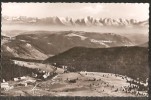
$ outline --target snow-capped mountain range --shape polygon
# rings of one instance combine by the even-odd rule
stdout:
[[[42,24],[46,25],[45,24],[51,25],[68,26],[129,26],[127,27],[134,26],[148,26],[149,24],[149,20],[139,21],[138,21],[134,19],[126,19],[118,18],[120,19],[104,18],[99,18],[97,19],[89,16],[85,18],[75,19],[70,18],[68,17],[64,18],[58,17],[49,17],[38,19],[40,18],[26,17],[27,16],[13,17],[3,16],[2,19],[2,23],[10,23],[14,24],[12,23],[21,24]]]

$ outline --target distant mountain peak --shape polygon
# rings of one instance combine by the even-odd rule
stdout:
[[[143,27],[144,26],[148,26],[149,24],[149,20],[139,21],[138,21],[134,19],[126,19],[120,18],[116,19],[108,18],[99,18],[99,19],[91,17],[92,16],[88,16],[84,18],[78,18],[73,20],[73,19],[69,17],[65,17],[63,18],[55,16],[53,17],[48,17],[39,19],[37,18],[32,17],[34,18],[29,17],[31,18],[25,17],[22,18],[18,17],[10,17],[6,16],[8,17],[3,16],[2,19],[2,23],[17,23],[15,24],[20,23],[25,23],[25,24],[27,23],[42,24],[59,25],[65,26],[63,25],[70,26],[76,26],[74,25],[79,26],[139,26]]]

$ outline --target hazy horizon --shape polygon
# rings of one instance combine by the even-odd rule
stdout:
[[[75,19],[80,18],[84,18],[88,16],[90,16],[96,18],[111,18],[116,19],[120,18],[127,19],[146,20],[149,19],[149,3],[2,3],[2,16],[20,16],[35,17],[40,18],[57,16],[58,17],[69,17]]]

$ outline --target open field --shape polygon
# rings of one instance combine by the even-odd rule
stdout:
[[[32,78],[28,78],[26,81],[30,79],[31,80],[36,80],[35,84],[31,84],[26,86],[16,86],[14,85],[19,83],[15,82],[9,81],[10,84],[15,86],[14,87],[14,88],[7,91],[2,91],[2,94],[7,95],[20,96],[18,95],[27,96],[41,96],[45,95],[54,96],[100,96],[98,97],[107,96],[133,96],[147,96],[147,91],[139,91],[139,94],[137,89],[132,89],[129,91],[125,89],[131,85],[125,80],[127,79],[122,77],[125,77],[121,75],[117,75],[109,73],[90,72],[75,72],[77,73],[69,72],[71,73],[67,73],[59,74],[50,79],[48,79],[44,81],[38,81],[37,80]],[[135,86],[135,84],[130,84],[133,85]]]

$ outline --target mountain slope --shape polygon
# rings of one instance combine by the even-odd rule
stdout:
[[[1,75],[0,82],[4,81],[2,80],[5,79],[5,81],[13,80],[13,78],[18,77],[29,75],[30,77],[34,71],[34,73],[37,72],[37,71],[38,70],[29,68],[22,66],[21,66],[14,64],[15,63],[11,60],[10,59],[9,57],[3,56],[1,58],[1,68],[0,66],[1,70]]]
[[[68,66],[68,70],[73,71],[82,71],[80,70],[87,71],[104,72],[111,73],[115,73],[123,75],[126,75],[135,79],[139,77],[143,80],[145,81],[148,76],[149,71],[148,66],[148,50],[147,48],[137,47],[124,47],[106,48],[91,48],[75,47],[65,52],[49,58],[45,60],[45,63],[52,63],[50,64],[56,63],[58,67],[59,66],[65,65]]]
[[[132,41],[127,38],[126,37],[111,33],[101,33],[89,32],[71,31],[60,31],[56,32],[42,31],[27,31],[10,39],[2,45],[2,54],[9,56],[19,57],[23,58],[36,59],[45,59],[49,56],[52,56],[60,53],[77,46],[93,48],[104,48],[122,46],[133,46],[134,44]]]
[[[1,46],[2,50],[2,55],[14,57],[19,57],[28,59],[32,59],[32,58],[36,59],[40,58],[38,59],[44,59],[48,57],[48,56],[42,53],[30,44],[23,41],[20,41],[12,40],[6,43]]]

